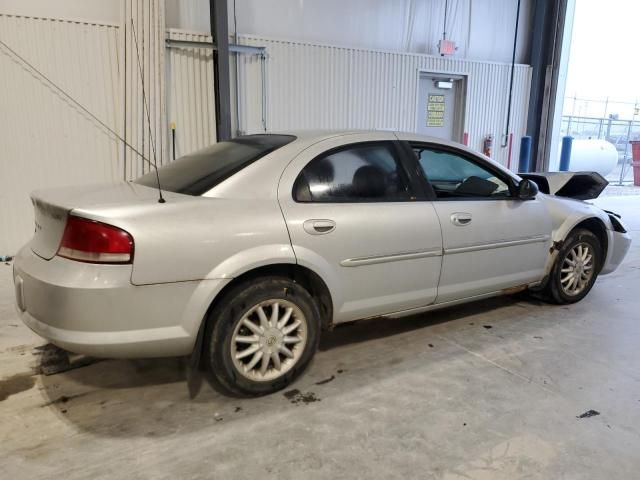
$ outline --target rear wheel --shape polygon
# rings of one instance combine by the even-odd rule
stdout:
[[[559,252],[551,274],[547,288],[549,295],[554,302],[561,304],[565,304],[577,302],[586,296],[594,284],[600,269],[602,258],[602,249],[598,238],[590,231],[583,229],[577,229],[568,236]]]
[[[316,304],[308,292],[298,284],[283,278],[265,278],[252,283],[238,286],[212,311],[205,340],[205,357],[215,387],[221,387],[224,392],[245,396],[263,395],[282,389],[294,380],[308,365],[316,351],[319,337],[320,316]]]

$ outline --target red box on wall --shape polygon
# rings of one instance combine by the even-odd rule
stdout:
[[[632,146],[632,164],[634,176],[634,186],[640,186],[640,140],[633,141],[629,141]]]

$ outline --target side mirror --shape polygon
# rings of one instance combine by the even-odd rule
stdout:
[[[539,191],[537,184],[531,180],[527,179],[523,179],[517,186],[517,197],[521,200],[530,200],[535,198]]]

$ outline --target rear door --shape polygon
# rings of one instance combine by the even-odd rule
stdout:
[[[489,163],[464,151],[442,145],[417,142],[409,142],[417,158],[419,167],[435,197],[433,204],[442,227],[444,254],[437,303],[458,300],[536,282],[542,279],[551,239],[551,219],[544,205],[537,199],[523,201],[515,197],[515,181],[508,175]]]
[[[430,304],[436,299],[441,263],[442,239],[438,219],[432,205],[416,194],[406,169],[406,160],[399,151],[399,146],[391,132],[339,136],[320,142],[301,153],[285,170],[280,182],[278,195],[298,262],[322,275],[329,285],[334,301],[334,320],[338,322],[405,310]]]

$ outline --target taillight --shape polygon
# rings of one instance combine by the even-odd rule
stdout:
[[[80,217],[69,215],[61,243],[57,253],[61,257],[84,262],[97,263],[130,263],[133,257],[134,243],[130,234],[123,230],[114,226]]]

